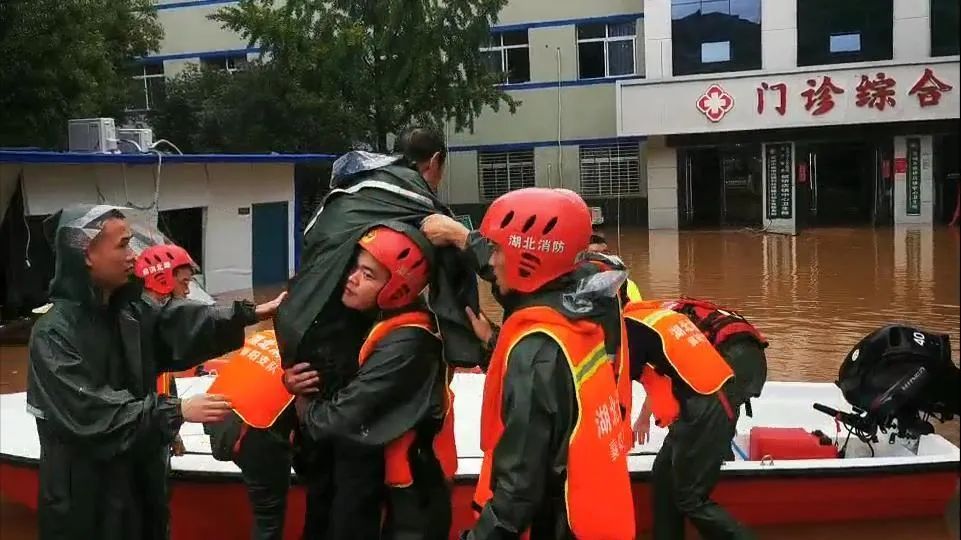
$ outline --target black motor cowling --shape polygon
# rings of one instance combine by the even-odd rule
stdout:
[[[927,423],[921,419],[922,415],[935,417],[943,421],[948,420],[959,413],[958,395],[959,371],[950,358],[950,341],[947,335],[927,332],[914,327],[892,324],[879,329],[864,337],[843,360],[836,383],[849,403],[861,411],[875,424],[883,429],[897,424],[898,430],[916,436],[930,431]]]

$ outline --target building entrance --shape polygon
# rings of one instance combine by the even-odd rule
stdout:
[[[762,193],[761,146],[757,144],[743,144],[739,145],[680,149],[679,153],[681,164],[679,191],[679,219],[681,227],[702,227],[735,226],[760,227],[762,223]]]
[[[893,164],[893,142],[880,143],[857,141],[797,143],[797,215],[799,227],[846,225],[881,225],[893,223]]]

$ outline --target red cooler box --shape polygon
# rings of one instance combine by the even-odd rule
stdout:
[[[757,461],[767,457],[777,460],[816,459],[832,459],[838,457],[838,452],[833,442],[823,444],[820,436],[808,432],[802,428],[753,427],[750,433],[750,460]]]

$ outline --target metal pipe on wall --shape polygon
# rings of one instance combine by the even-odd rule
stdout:
[[[562,56],[560,47],[556,47],[557,87],[557,142],[558,164],[558,175],[557,173],[558,182],[557,187],[563,187],[563,162],[562,137],[562,94],[561,90],[562,62]]]

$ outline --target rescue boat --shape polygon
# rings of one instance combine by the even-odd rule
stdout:
[[[768,382],[762,395],[753,402],[753,418],[742,414],[733,444],[735,459],[724,463],[715,498],[747,525],[763,525],[934,516],[943,514],[958,485],[961,450],[938,434],[925,435],[916,440],[882,439],[872,445],[851,436],[842,458],[837,456],[835,445],[843,446],[848,435],[844,426],[813,408],[814,403],[843,410],[848,408],[839,390],[831,383]],[[189,454],[172,459],[172,537],[178,540],[247,539],[252,521],[246,491],[237,468],[232,463],[217,461],[210,454],[209,439],[198,424],[185,424],[181,433]],[[0,490],[5,498],[35,509],[38,490],[38,463],[40,451],[34,420],[25,410],[25,393],[0,395]],[[451,539],[474,521],[470,503],[481,462],[478,430],[484,375],[459,372],[454,378],[456,433],[459,461],[452,494],[453,522]],[[653,426],[649,442],[633,447],[629,459],[639,533],[650,528],[650,481],[653,459],[667,431]],[[285,539],[299,539],[304,513],[304,489],[296,484],[290,493]],[[214,376],[179,378],[177,384],[181,397],[206,390]],[[634,410],[638,412],[644,397],[642,386],[634,384]],[[821,443],[811,443],[812,431],[822,431]]]

